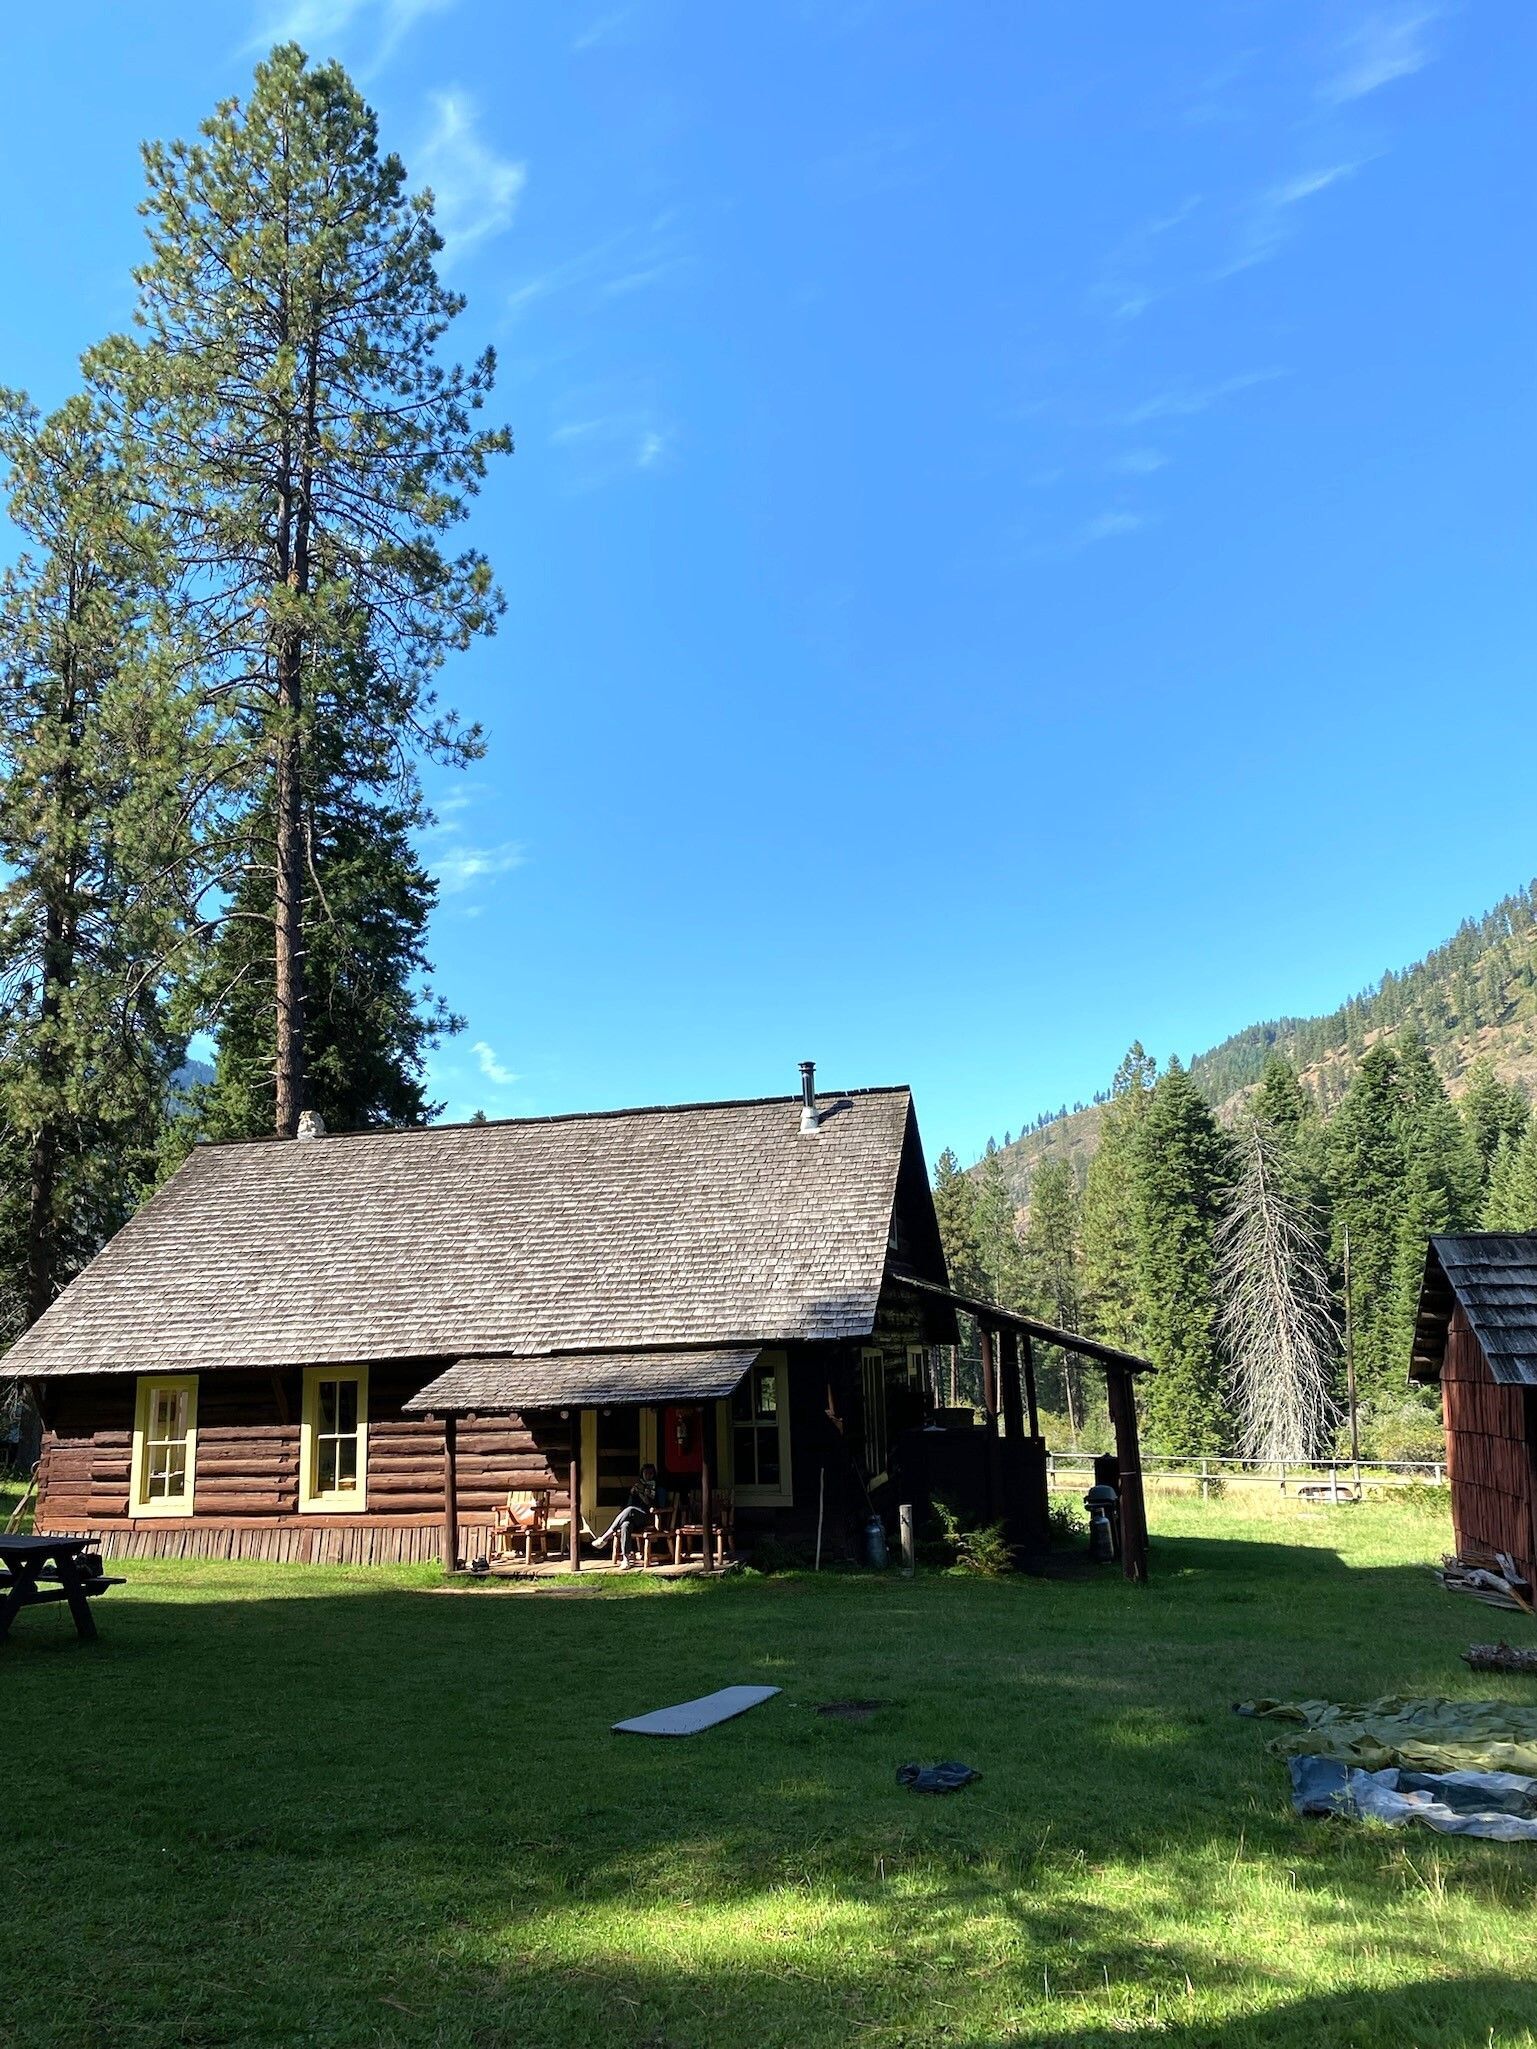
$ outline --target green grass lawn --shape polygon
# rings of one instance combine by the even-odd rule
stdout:
[[[1119,2044],[1139,2032],[1174,2045],[1537,2045],[1536,1851],[1292,1818],[1284,1768],[1229,1703],[1247,1695],[1520,1694],[1532,1681],[1473,1679],[1456,1656],[1469,1639],[1531,1627],[1440,1592],[1426,1568],[1449,1540],[1442,1516],[1419,1506],[1260,1511],[1220,1502],[1155,1502],[1155,1584],[799,1577],[434,1593],[435,1573],[141,1564],[96,1607],[103,1640],[80,1649],[60,1608],[24,1613],[1,1655],[10,1851],[0,2041],[28,2045],[517,2045],[519,2049],[772,2049],[772,2045]],[[740,1680],[779,1684],[782,1697],[707,1736],[672,1744],[610,1735],[614,1718]],[[924,1800],[897,1787],[898,1764],[952,1756],[977,1765],[984,1781],[950,1799]],[[863,1727],[816,1717],[817,1701],[882,1695],[891,1705]]]

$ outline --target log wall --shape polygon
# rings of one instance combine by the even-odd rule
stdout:
[[[1447,1436],[1447,1462],[1458,1556],[1489,1563],[1499,1551],[1511,1556],[1529,1581],[1537,1575],[1537,1488],[1533,1479],[1537,1458],[1537,1400],[1532,1389],[1495,1383],[1474,1335],[1458,1307],[1451,1320],[1442,1370],[1443,1409]]]
[[[301,1373],[212,1372],[199,1376],[193,1513],[189,1516],[129,1517],[135,1376],[82,1376],[54,1381],[44,1392],[45,1429],[38,1486],[37,1529],[90,1531],[115,1556],[236,1557],[340,1563],[416,1562],[440,1557],[444,1506],[444,1436],[441,1420],[404,1415],[401,1405],[439,1369],[440,1361],[370,1366],[365,1513],[299,1513]],[[513,1489],[546,1489],[557,1517],[567,1512],[571,1422],[552,1413],[460,1419],[457,1432],[456,1491],[461,1557],[473,1557],[487,1550],[493,1508]]]

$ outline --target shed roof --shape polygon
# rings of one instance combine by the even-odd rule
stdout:
[[[873,1327],[905,1144],[909,1174],[926,1179],[907,1089],[819,1093],[820,1128],[802,1136],[799,1096],[199,1148],[10,1351],[6,1368],[19,1375],[281,1366],[402,1358],[462,1358],[681,1345],[726,1345],[863,1336]]]
[[[1410,1365],[1410,1379],[1427,1383],[1439,1379],[1452,1310],[1460,1306],[1497,1383],[1537,1385],[1537,1234],[1479,1233],[1435,1236],[1429,1242]]]
[[[760,1347],[702,1349],[687,1351],[655,1349],[610,1353],[556,1354],[514,1359],[461,1359],[402,1405],[407,1413],[520,1413],[527,1410],[576,1406],[690,1403],[719,1399],[731,1394],[760,1354]]]

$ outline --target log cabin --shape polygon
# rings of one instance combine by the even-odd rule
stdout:
[[[442,1559],[451,1566],[486,1555],[494,1509],[514,1490],[544,1494],[573,1564],[648,1460],[676,1492],[730,1497],[738,1542],[820,1536],[834,1554],[924,1484],[925,1453],[958,1437],[984,1508],[1045,1539],[1046,1457],[1037,1429],[1027,1321],[951,1295],[911,1093],[900,1087],[818,1094],[810,1062],[796,1096],[334,1135],[306,1115],[299,1137],[200,1146],[12,1348],[7,1365],[30,1386],[44,1423],[36,1527],[91,1532],[112,1553],[369,1563]],[[981,1307],[984,1321],[984,1427],[944,1430],[928,1368],[931,1349],[955,1340],[957,1307]],[[1055,1332],[1106,1363],[1131,1413],[1127,1471],[1137,1471],[1129,1372],[1142,1364]]]
[[[1410,1380],[1440,1386],[1457,1556],[1469,1562],[1493,1566],[1504,1553],[1529,1584],[1537,1584],[1537,1234],[1482,1233],[1433,1237],[1429,1243],[1414,1336]]]

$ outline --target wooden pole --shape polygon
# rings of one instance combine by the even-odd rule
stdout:
[[[1148,1576],[1147,1533],[1135,1397],[1131,1375],[1124,1367],[1106,1366],[1108,1409],[1114,1427],[1118,1462],[1123,1571],[1128,1580],[1144,1584]]]
[[[456,1454],[457,1419],[452,1413],[444,1417],[443,1432],[443,1569],[450,1575],[458,1570],[458,1537]]]
[[[998,1333],[998,1365],[1004,1438],[1002,1447],[1003,1509],[1010,1540],[1018,1544],[1023,1537],[1023,1504],[1024,1418],[1018,1333],[1002,1326]]]
[[[569,1542],[569,1563],[571,1571],[578,1572],[581,1568],[581,1459],[582,1415],[580,1409],[574,1408],[570,1411],[571,1431],[571,1446],[568,1470],[568,1482],[570,1498]]]
[[[915,1569],[914,1513],[912,1503],[904,1503],[899,1505],[899,1520],[902,1572],[905,1577],[912,1577]]]
[[[1021,1365],[1021,1346],[1029,1342],[1012,1331],[1000,1330],[1000,1400],[1006,1437],[1012,1446],[1023,1438],[1025,1425]]]
[[[712,1561],[711,1507],[715,1457],[713,1408],[706,1404],[701,1411],[701,1426],[702,1430],[700,1480],[702,1548],[702,1570],[709,1571]]]
[[[1028,1333],[1022,1333],[1020,1337],[1022,1367],[1028,1414],[1029,1434],[1032,1439],[1040,1437],[1037,1390],[1034,1370],[1032,1340]]]
[[[987,1440],[984,1450],[984,1462],[987,1514],[992,1517],[998,1509],[1000,1495],[998,1413],[998,1386],[995,1333],[991,1326],[982,1323],[979,1327],[982,1399]]]

